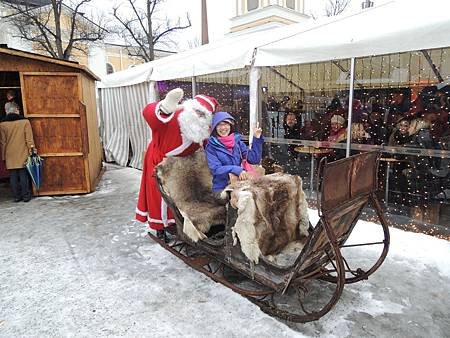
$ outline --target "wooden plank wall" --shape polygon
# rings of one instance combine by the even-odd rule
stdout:
[[[83,128],[83,115],[80,109],[80,102],[82,95],[80,75],[76,73],[50,72],[23,72],[21,76],[21,81],[25,115],[29,118],[32,126],[36,145],[45,162],[43,173],[44,183],[38,194],[47,195],[85,193],[90,191],[90,184],[87,154],[88,145],[87,127]]]
[[[81,76],[82,98],[83,103],[86,105],[86,115],[88,128],[89,142],[89,154],[88,158],[89,166],[89,173],[91,185],[91,191],[95,190],[98,178],[102,169],[102,150],[99,133],[97,111],[97,105],[95,93],[95,82],[83,74]]]

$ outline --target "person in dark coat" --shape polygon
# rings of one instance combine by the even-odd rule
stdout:
[[[378,110],[372,110],[369,116],[369,121],[367,129],[366,129],[369,134],[373,144],[378,145],[384,145],[387,141],[388,130],[383,120],[382,112]]]
[[[408,96],[400,89],[395,89],[391,94],[391,98],[389,103],[388,110],[387,123],[389,128],[395,126],[395,123],[404,115],[409,111],[410,107],[410,101]]]
[[[315,140],[317,137],[320,128],[319,124],[317,120],[307,120],[304,122],[304,126],[300,129],[300,139],[303,140]]]
[[[403,116],[399,118],[396,124],[396,130],[390,135],[388,143],[389,146],[402,146],[410,143],[412,138],[410,134],[409,135],[410,122],[408,118]]]
[[[284,138],[287,139],[294,139],[299,140],[300,138],[300,130],[301,128],[299,123],[298,122],[297,116],[294,112],[290,111],[285,116],[283,125],[284,129]],[[297,156],[297,154],[294,150],[296,146],[291,144],[292,145],[288,145],[287,149],[288,155],[290,160],[295,160]]]
[[[298,122],[297,116],[294,112],[290,111],[285,115],[285,117],[283,125],[285,133],[284,139],[299,139],[300,133],[300,125]]]
[[[436,167],[437,163],[436,162],[437,158],[421,155],[419,156],[410,156],[410,162],[413,164],[411,169],[406,174],[409,180],[412,193],[426,198],[424,199],[418,199],[415,203],[424,203],[426,199],[428,199],[440,192],[438,188],[434,183],[438,182],[434,178],[430,170]],[[407,145],[410,147],[425,149],[438,149],[438,145],[434,141],[431,134],[431,124],[428,120],[424,119],[422,113],[421,117],[414,119],[411,123],[409,131],[411,136],[411,142]]]
[[[229,184],[229,174],[236,175],[241,180],[251,179],[250,175],[242,166],[242,162],[245,158],[251,164],[256,164],[260,163],[262,156],[262,146],[264,141],[262,135],[262,129],[257,126],[253,132],[253,140],[251,149],[249,149],[241,139],[241,135],[234,131],[235,120],[228,112],[218,112],[213,115],[212,130],[211,136],[205,148],[208,166],[213,177],[213,182],[212,190],[215,197],[220,199],[220,194],[225,187]]]
[[[411,167],[411,163],[407,162],[407,156],[399,154],[392,155],[397,161],[392,164],[393,179],[392,180],[392,190],[399,192],[395,196],[401,204],[405,204],[407,198],[406,194],[408,187],[408,182],[407,178],[404,173],[406,171]],[[409,146],[412,140],[412,136],[409,134],[410,122],[409,118],[405,116],[398,118],[396,125],[396,128],[389,138],[388,145],[397,147],[404,146]]]

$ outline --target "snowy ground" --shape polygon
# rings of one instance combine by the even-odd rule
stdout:
[[[391,248],[385,263],[368,281],[346,286],[338,304],[322,320],[305,324],[290,324],[271,318],[245,299],[190,268],[147,238],[145,228],[132,220],[141,172],[128,168],[119,168],[109,166],[97,191],[87,196],[48,197],[36,198],[27,204],[10,202],[9,192],[0,185],[0,337],[34,336],[38,337],[85,336],[109,336],[150,337],[156,336],[217,337],[373,337],[450,337],[450,263],[450,243],[433,237],[391,229]],[[379,225],[359,221],[353,240],[379,237]],[[363,261],[377,256],[373,249],[365,248],[355,252],[352,256]],[[311,216],[313,222],[318,218],[312,209]]]

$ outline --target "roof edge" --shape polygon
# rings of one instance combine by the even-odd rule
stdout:
[[[40,61],[47,62],[64,66],[77,69],[82,71],[96,81],[100,81],[100,78],[91,71],[90,69],[83,65],[81,65],[77,62],[58,59],[42,55],[24,51],[8,48],[0,47],[0,53],[6,54],[14,56],[23,57]]]

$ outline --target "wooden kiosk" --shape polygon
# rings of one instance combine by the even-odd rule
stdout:
[[[14,90],[24,115],[31,121],[36,147],[40,155],[45,161],[43,172],[43,184],[40,190],[34,195],[54,195],[88,193],[95,190],[102,168],[102,153],[98,128],[95,89],[95,81],[99,79],[85,67],[73,62],[65,61],[12,49],[0,47],[0,108],[3,114],[6,90],[10,89]]]

